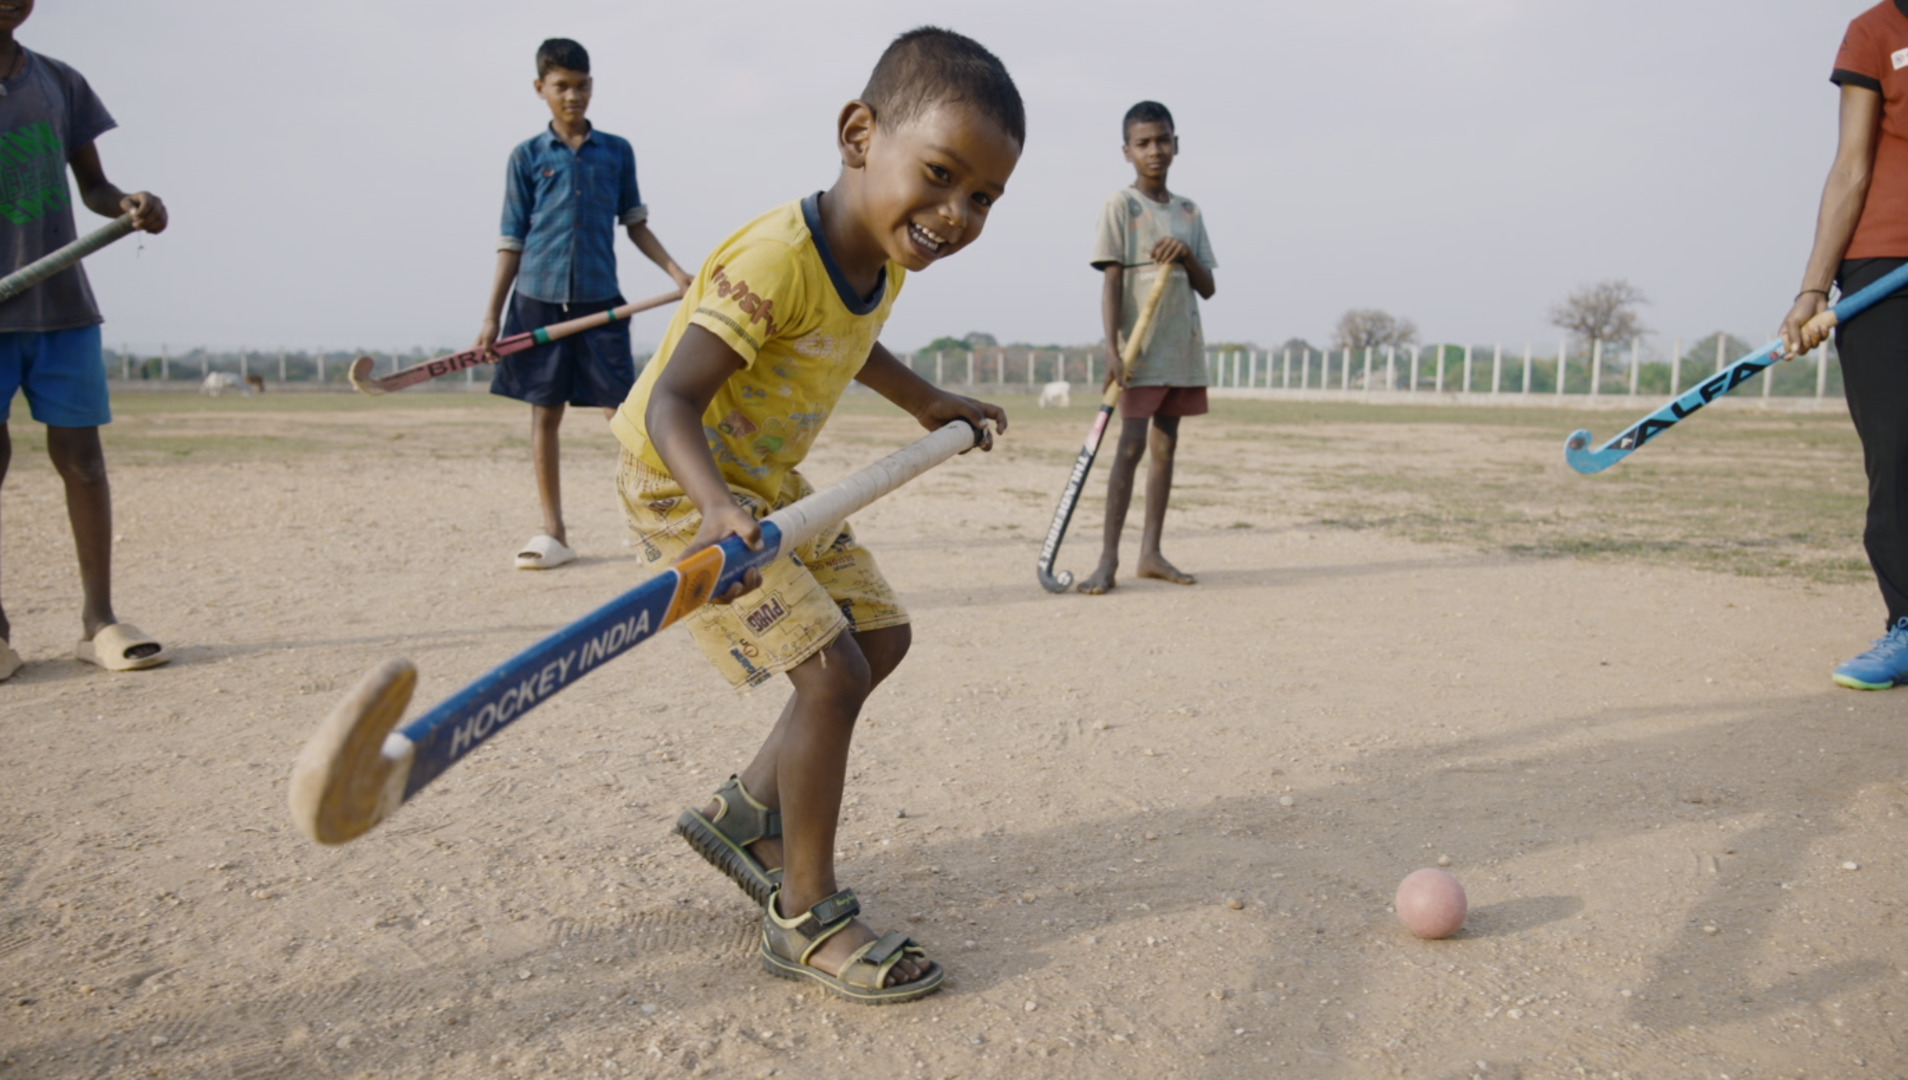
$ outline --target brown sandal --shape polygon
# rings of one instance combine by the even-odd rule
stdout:
[[[679,818],[675,830],[701,856],[731,879],[758,904],[765,904],[781,882],[782,869],[767,869],[746,848],[759,840],[781,837],[781,815],[753,798],[743,786],[738,776],[732,776],[714,795],[720,809],[712,820],[697,809],[686,810]]]
[[[887,985],[892,969],[901,959],[925,956],[925,950],[901,932],[891,932],[863,945],[849,956],[836,976],[809,965],[809,958],[829,939],[847,927],[861,911],[853,891],[844,889],[818,903],[796,919],[785,919],[778,913],[779,887],[765,906],[760,954],[765,968],[776,976],[792,979],[808,979],[851,1001],[874,1005],[900,1003],[918,999],[941,989],[946,972],[938,962],[930,961],[920,978],[897,985]]]

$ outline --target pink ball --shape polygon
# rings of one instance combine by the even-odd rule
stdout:
[[[1416,936],[1423,939],[1441,939],[1457,932],[1464,924],[1468,910],[1467,898],[1462,885],[1450,873],[1437,869],[1426,868],[1415,871],[1404,878],[1396,892],[1395,905],[1400,921]]]

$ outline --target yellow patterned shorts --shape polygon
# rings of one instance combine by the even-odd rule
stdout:
[[[833,642],[843,630],[865,631],[907,624],[910,618],[879,571],[872,554],[858,545],[847,522],[841,522],[762,569],[763,585],[730,605],[708,604],[683,619],[707,656],[735,687],[754,686],[796,667]],[[654,573],[667,568],[686,548],[701,524],[701,515],[675,480],[624,449],[616,479],[626,518],[641,561]],[[813,492],[805,478],[792,470],[779,497],[771,506],[753,493],[731,487],[732,498],[759,519]]]

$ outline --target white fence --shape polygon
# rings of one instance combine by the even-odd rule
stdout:
[[[1217,389],[1266,392],[1267,396],[1366,396],[1390,401],[1415,395],[1515,398],[1527,403],[1581,401],[1587,396],[1641,395],[1664,396],[1685,390],[1744,354],[1740,344],[1717,334],[1712,355],[1686,354],[1678,341],[1666,360],[1643,361],[1635,345],[1625,355],[1605,356],[1601,345],[1574,354],[1561,342],[1554,354],[1539,356],[1528,343],[1515,353],[1500,346],[1439,345],[1353,349],[1208,349],[1208,383]],[[342,386],[357,350],[242,350],[215,354],[198,348],[175,358],[164,346],[155,357],[122,348],[105,356],[109,373],[125,380],[190,386],[214,371],[257,376],[282,385]],[[938,384],[998,393],[1026,392],[1056,381],[1097,386],[1105,372],[1101,347],[1059,349],[984,348],[973,350],[918,351],[902,357],[916,372]],[[1823,399],[1840,395],[1840,370],[1831,350],[1825,346],[1793,363],[1778,365],[1761,379],[1760,397]],[[416,348],[402,353],[376,352],[374,372],[381,375],[427,360],[434,354]],[[492,369],[484,366],[426,385],[444,390],[487,388]]]
[[[1636,345],[1625,355],[1606,356],[1600,342],[1586,355],[1560,343],[1554,355],[1537,356],[1530,344],[1511,354],[1502,347],[1439,345],[1353,349],[1208,349],[1206,358],[1209,385],[1218,388],[1325,394],[1512,396],[1527,399],[1646,394],[1667,396],[1685,390],[1744,355],[1744,349],[1717,334],[1713,356],[1685,354],[1678,340],[1666,360],[1643,361]],[[1050,350],[985,348],[976,350],[916,352],[907,359],[915,371],[939,384],[998,389],[1032,388],[1053,380],[1097,385],[1104,372],[1103,356],[1095,349]],[[1779,365],[1762,379],[1760,396],[1821,399],[1840,392],[1839,366],[1825,346],[1795,362]]]

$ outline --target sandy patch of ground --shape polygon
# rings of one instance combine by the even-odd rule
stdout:
[[[415,659],[429,703],[632,583],[601,425],[573,419],[567,479],[578,565],[542,575],[508,569],[537,518],[518,411],[451,395],[391,400],[134,401],[109,436],[120,525],[118,608],[176,650],[168,669],[110,676],[69,661],[78,590],[56,484],[24,424],[4,497],[5,596],[28,667],[0,692],[0,1078],[69,1076],[1498,1077],[1894,1076],[1908,1070],[1908,803],[1901,696],[1837,690],[1826,673],[1880,624],[1873,587],[1810,565],[1859,558],[1854,515],[1780,542],[1796,566],[1760,579],[1692,569],[1676,550],[1706,541],[1657,489],[1677,482],[1786,522],[1827,513],[1794,500],[1860,475],[1832,417],[1794,420],[1820,459],[1765,455],[1730,497],[1724,439],[1771,420],[1708,414],[1632,463],[1654,471],[1642,509],[1562,467],[1563,412],[1459,423],[1427,414],[1310,415],[1239,402],[1188,428],[1168,554],[1203,579],[1194,589],[1131,581],[1104,599],[1046,596],[1032,580],[1036,546],[1089,412],[1029,415],[996,455],[960,457],[856,519],[917,619],[914,654],[870,704],[853,767],[841,866],[878,928],[906,928],[951,969],[948,990],[918,1005],[876,1011],[834,1002],[760,972],[749,903],[669,833],[674,816],[744,761],[784,694],[730,695],[683,634],[668,634],[551,701],[355,845],[320,850],[295,836],[283,807],[285,772],[310,728],[363,669],[393,654]],[[1459,939],[1419,943],[1386,910],[1398,879],[1446,854],[1474,911]],[[809,471],[825,483],[914,436],[909,424],[860,401],[834,422]],[[1598,533],[1651,542],[1561,558],[1531,536]],[[1089,568],[1098,502],[1078,517],[1061,565]],[[1451,477],[1515,484],[1516,501],[1443,486]]]

